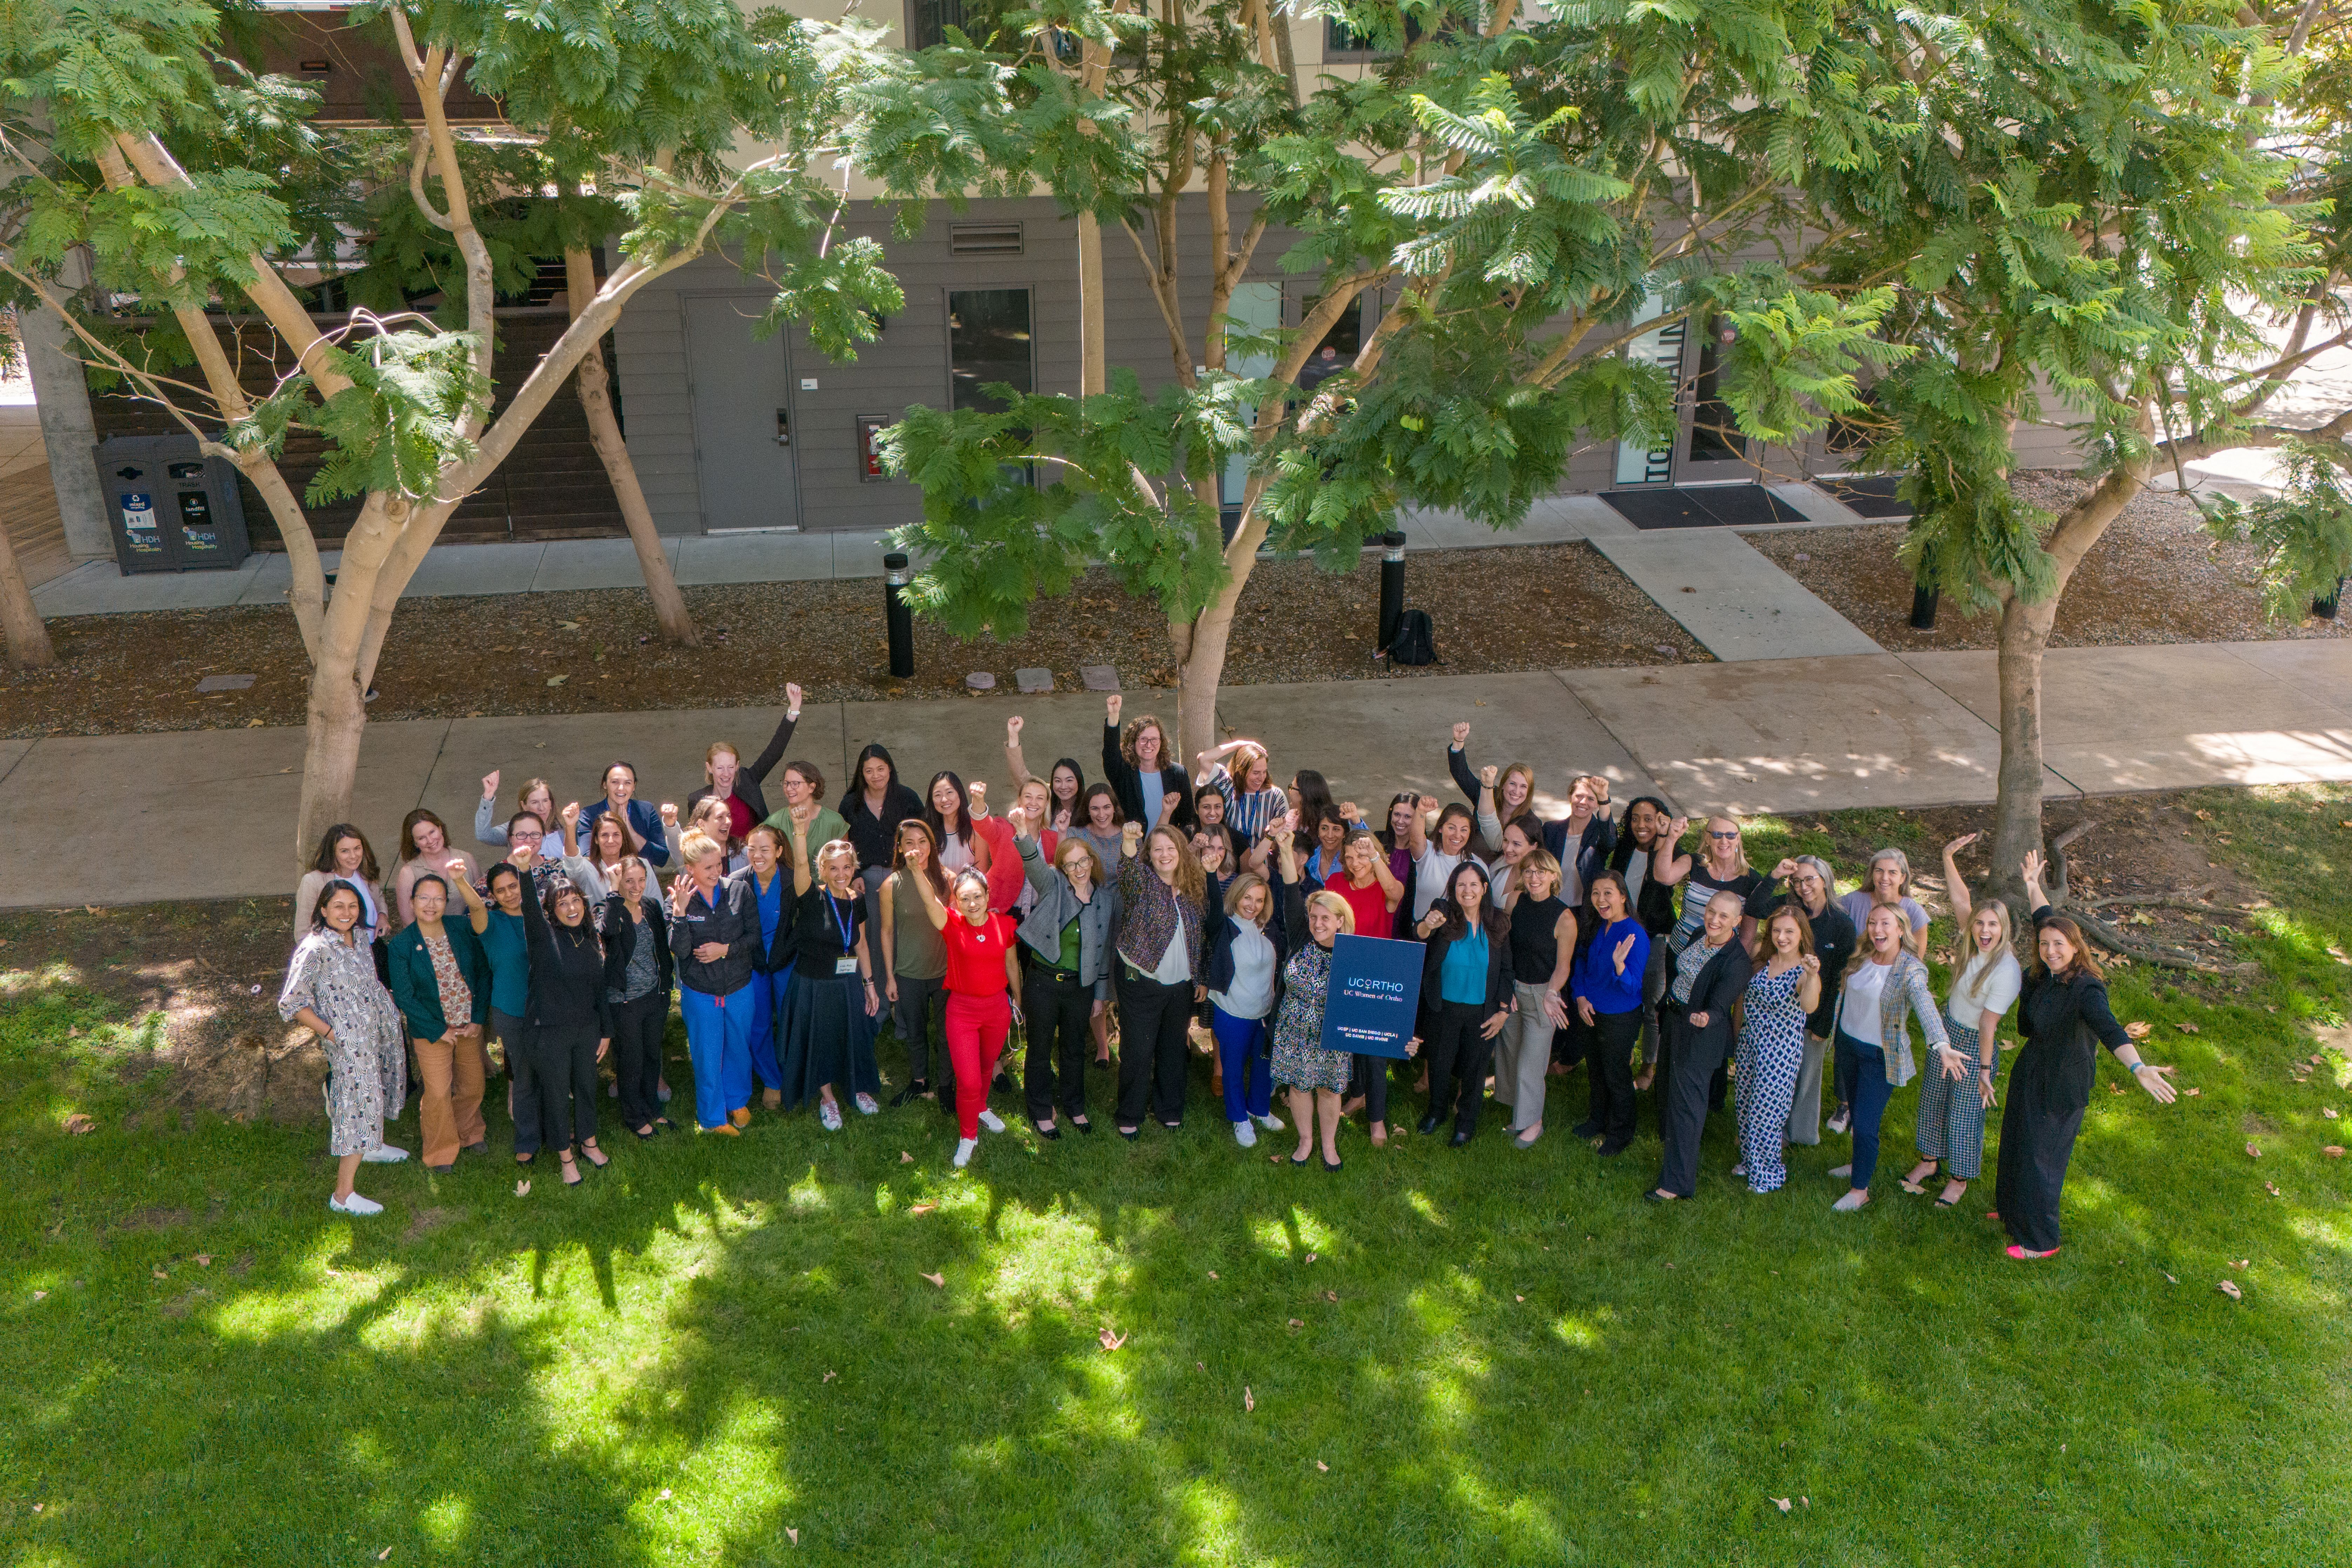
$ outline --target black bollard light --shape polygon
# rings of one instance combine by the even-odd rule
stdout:
[[[1940,592],[1925,585],[1916,585],[1909,622],[1910,628],[1922,631],[1929,631],[1934,629],[1939,606]]]
[[[1380,536],[1383,550],[1376,651],[1385,651],[1392,642],[1403,607],[1405,550],[1406,535],[1401,531],[1391,531]]]
[[[911,579],[909,556],[902,552],[886,553],[886,614],[889,648],[889,673],[895,678],[910,678],[914,673],[911,612],[905,600],[905,590]]]
[[[2323,620],[2333,621],[2338,617],[2342,592],[2347,579],[2339,576],[2331,591],[2313,600],[2311,608],[2313,616]]]

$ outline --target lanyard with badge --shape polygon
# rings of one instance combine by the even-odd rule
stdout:
[[[857,961],[851,950],[854,943],[854,926],[851,918],[843,914],[840,901],[828,892],[824,895],[828,911],[839,934],[844,952],[836,961],[835,975],[852,974],[857,972]]]

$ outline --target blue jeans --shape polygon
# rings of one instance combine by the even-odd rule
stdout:
[[[756,975],[752,982],[722,997],[681,986],[680,1000],[695,1079],[695,1114],[702,1127],[715,1127],[727,1121],[732,1110],[747,1108],[751,1090],[751,1044],[755,1008],[754,989],[764,977]]]
[[[1269,1116],[1271,1084],[1267,1021],[1264,1019],[1240,1019],[1211,1004],[1211,1026],[1221,1063],[1226,1114],[1230,1122],[1239,1123],[1251,1117]]]
[[[1878,1159],[1881,1122],[1893,1095],[1893,1086],[1887,1081],[1885,1055],[1881,1047],[1862,1044],[1840,1028],[1834,1045],[1838,1095],[1851,1108],[1853,1145],[1851,1188],[1864,1189],[1870,1186]]]
[[[749,986],[752,1020],[750,1045],[751,1068],[761,1086],[780,1090],[783,1084],[777,1056],[776,1037],[795,972],[789,962],[782,969],[771,973],[754,972]]]

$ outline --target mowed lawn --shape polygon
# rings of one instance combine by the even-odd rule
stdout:
[[[1039,1143],[1018,1115],[958,1174],[951,1123],[928,1104],[822,1132],[813,1116],[760,1117],[749,1137],[635,1139],[607,1128],[613,1165],[566,1191],[545,1156],[519,1197],[502,1109],[492,1116],[493,1155],[436,1179],[414,1164],[362,1175],[388,1213],[364,1223],[330,1214],[323,1131],[199,1120],[185,1131],[121,1131],[153,1086],[119,1081],[143,1026],[42,961],[21,921],[0,966],[0,1558],[16,1563],[2315,1563],[2352,1560],[2346,1165],[2322,1151],[2352,1137],[2352,1065],[2334,1052],[2302,1083],[2317,1026],[2343,1025],[2352,943],[2352,793],[2210,793],[2210,851],[2275,902],[2241,949],[2265,974],[2236,988],[2125,968],[2114,994],[2195,1096],[2158,1108],[2105,1061],[2067,1192],[2065,1251],[2039,1267],[2001,1258],[1989,1172],[1957,1212],[1902,1194],[1916,1092],[1897,1093],[1875,1203],[1857,1216],[1830,1211],[1845,1140],[1794,1152],[1790,1187],[1760,1198],[1730,1181],[1732,1123],[1712,1119],[1697,1201],[1644,1206],[1659,1153],[1646,1098],[1641,1142],[1612,1163],[1564,1135],[1517,1152],[1493,1120],[1465,1151],[1418,1137],[1381,1152],[1351,1131],[1338,1175],[1236,1149],[1197,1071],[1185,1130]],[[1930,868],[1917,817],[1886,811],[1752,831],[1754,856],[1900,843]],[[1582,1114],[1582,1074],[1552,1082],[1554,1129]]]

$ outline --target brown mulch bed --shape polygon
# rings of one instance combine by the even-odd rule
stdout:
[[[1016,667],[1048,668],[1061,690],[1082,689],[1079,665],[1111,664],[1129,687],[1173,684],[1165,626],[1153,606],[1120,593],[1103,573],[1090,574],[1064,599],[1041,602],[1021,638],[961,642],[919,619],[914,678],[891,679],[879,581],[782,583],[685,589],[707,645],[698,651],[664,646],[641,589],[409,600],[395,614],[369,714],[373,721],[779,704],[788,678],[816,700],[956,696],[969,672],[988,670],[1009,691]],[[48,671],[0,671],[0,733],[15,738],[303,723],[308,673],[291,614],[280,607],[69,617],[51,625],[61,663]],[[1431,612],[1442,663],[1402,677],[1706,660],[1699,645],[1601,555],[1580,543],[1413,554],[1407,568],[1406,603]],[[1240,600],[1223,676],[1229,684],[1370,679],[1388,673],[1371,656],[1379,599],[1377,557],[1349,574],[1324,574],[1305,559],[1260,562]],[[200,695],[194,688],[206,674],[256,675],[248,689]]]
[[[2352,619],[2281,623],[2266,618],[2253,586],[2256,553],[2249,545],[2217,542],[2203,531],[2192,505],[2179,494],[2147,491],[2129,504],[2088,553],[2060,599],[2052,646],[2113,646],[2352,636]],[[1947,601],[1932,632],[1915,631],[1908,623],[1914,584],[1895,556],[1906,525],[1886,524],[1745,535],[1753,545],[1885,647],[1897,650],[1982,649],[1996,647],[1997,621],[1992,615],[1964,616]],[[2019,474],[2015,488],[2034,505],[2055,512],[2082,492],[2085,483],[2074,474],[2036,471]]]

